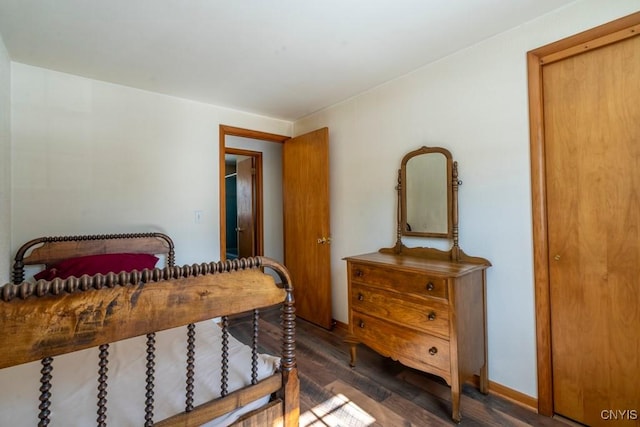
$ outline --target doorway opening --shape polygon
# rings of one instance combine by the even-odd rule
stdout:
[[[282,144],[290,137],[223,125],[220,125],[220,254],[221,260],[247,256],[267,256],[283,262],[284,258],[282,244],[282,180],[281,176],[282,166]],[[245,181],[242,187],[238,186],[237,166],[241,160],[252,163],[243,163],[246,169],[253,169],[253,179]],[[234,190],[236,195],[231,195]]]
[[[328,329],[332,327],[332,299],[330,249],[326,238],[331,237],[329,219],[329,128],[322,128],[292,138],[220,125],[220,178],[221,256],[226,259],[227,224],[226,193],[224,172],[225,168],[224,159],[230,147],[232,141],[242,144],[257,143],[262,144],[262,148],[250,150],[263,153],[264,186],[262,192],[255,194],[256,209],[262,209],[264,224],[254,237],[258,243],[255,255],[261,255],[280,261],[286,266],[293,281],[296,285],[294,292],[297,316]],[[279,166],[267,166],[267,151],[276,146],[279,154],[272,156],[280,161]],[[279,176],[278,184],[268,188],[267,175],[277,172]],[[279,219],[275,220],[276,214],[267,219],[267,215],[279,210]]]

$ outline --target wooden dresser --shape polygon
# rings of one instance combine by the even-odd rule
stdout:
[[[483,258],[466,257],[468,261],[455,261],[403,254],[375,252],[346,258],[348,278],[349,306],[349,333],[346,340],[350,344],[352,366],[356,365],[356,346],[360,343],[407,366],[442,377],[451,386],[452,400],[452,419],[457,422],[461,420],[460,405],[461,384],[478,374],[481,393],[487,393],[486,299],[486,270],[491,264]]]

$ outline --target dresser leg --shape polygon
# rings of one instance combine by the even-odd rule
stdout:
[[[452,400],[452,420],[456,423],[461,423],[460,400],[460,384],[453,383],[451,389],[452,397],[451,402]]]
[[[359,342],[360,341],[356,340],[354,336],[350,334],[348,334],[344,341],[345,343],[349,345],[351,361],[350,359],[350,365],[352,368],[355,367],[356,361],[356,349]]]
[[[482,394],[486,394],[485,395],[489,393],[488,378],[488,367],[487,363],[485,363],[480,370],[479,381],[479,390]]]
[[[352,343],[351,345],[350,343],[350,355],[351,359],[350,361],[350,365],[352,368],[355,367],[356,363],[356,353],[357,345]]]

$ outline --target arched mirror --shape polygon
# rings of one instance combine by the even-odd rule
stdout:
[[[458,205],[457,198],[459,185],[457,167],[457,162],[453,161],[451,153],[446,149],[439,147],[423,147],[406,154],[403,158],[398,173],[398,205],[397,240],[393,252],[402,254],[406,249],[402,243],[402,236],[408,236],[452,239],[452,246],[450,251],[440,253],[436,250],[428,249],[429,254],[439,253],[438,257],[455,260],[459,260],[461,255],[458,243]]]
[[[453,229],[452,208],[452,157],[448,149],[423,147],[405,155],[402,161],[400,170],[401,188],[400,200],[401,208],[401,235],[414,236],[451,238]]]

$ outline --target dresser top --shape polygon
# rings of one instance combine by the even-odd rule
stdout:
[[[376,252],[343,258],[349,262],[355,262],[380,266],[391,266],[405,270],[423,272],[427,271],[430,273],[450,277],[462,276],[478,270],[484,270],[489,266],[484,264],[434,259],[403,254],[395,254]]]

